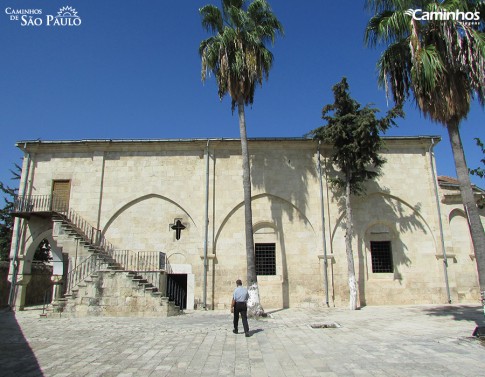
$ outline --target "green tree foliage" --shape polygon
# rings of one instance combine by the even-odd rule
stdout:
[[[316,139],[334,146],[331,156],[331,162],[338,170],[338,176],[331,180],[332,185],[341,191],[345,199],[345,207],[346,219],[345,224],[346,232],[345,236],[350,294],[350,309],[357,309],[357,291],[352,246],[353,227],[352,218],[351,195],[359,195],[365,191],[364,182],[374,179],[379,175],[385,160],[379,153],[382,147],[382,141],[380,137],[391,125],[395,125],[394,118],[404,116],[402,109],[398,106],[389,111],[384,118],[376,119],[376,113],[380,111],[368,105],[362,108],[358,102],[351,98],[346,77],[333,87],[334,103],[325,106],[322,111],[322,117],[326,122],[325,126],[313,130],[310,134]]]
[[[478,176],[481,178],[485,178],[485,170],[483,167],[479,166],[479,167],[469,170],[472,175]],[[477,145],[481,150],[484,155],[484,156],[481,160],[482,165],[485,167],[485,148],[483,143],[482,142],[479,138],[475,138],[476,143]],[[478,201],[478,207],[481,209],[485,208],[485,198],[482,194],[482,196]]]
[[[222,10],[213,5],[206,5],[199,10],[202,17],[202,25],[204,29],[214,35],[200,42],[199,53],[201,57],[202,69],[201,75],[204,82],[208,73],[212,72],[216,79],[220,100],[227,94],[231,96],[232,111],[237,105],[241,143],[245,221],[245,244],[247,263],[247,281],[250,286],[250,299],[248,303],[248,313],[256,317],[264,313],[260,304],[255,263],[251,200],[251,181],[245,117],[245,105],[253,103],[256,85],[262,85],[263,79],[267,79],[273,63],[273,56],[266,46],[269,43],[274,43],[276,35],[283,33],[283,27],[275,16],[266,0],[254,0],[250,2],[242,0],[221,0]]]
[[[397,104],[401,104],[409,98],[413,98],[421,112],[432,120],[442,124],[447,128],[454,158],[461,196],[468,217],[478,270],[479,282],[485,308],[485,234],[473,193],[459,129],[460,122],[468,115],[473,98],[477,98],[480,105],[485,105],[485,2],[474,0],[418,1],[400,0],[366,0],[366,6],[375,14],[368,23],[365,33],[365,42],[369,47],[384,46],[385,48],[377,64],[380,84],[391,94]],[[463,14],[468,12],[471,18],[479,17],[471,22],[466,22],[460,17],[440,17],[436,15]],[[417,9],[421,13],[416,17]]]
[[[53,259],[50,252],[51,251],[51,247],[48,240],[47,239],[43,239],[39,244],[36,249],[34,255],[33,260],[39,262],[47,263],[51,261]]]
[[[471,175],[472,174],[480,177],[483,178],[485,177],[485,170],[484,168],[479,166],[479,167],[470,170]],[[475,138],[476,143],[477,145],[481,150],[484,155],[484,156],[481,160],[482,165],[485,167],[485,149],[484,145],[479,138]]]
[[[14,221],[14,219],[11,213],[14,207],[14,200],[18,192],[18,188],[12,188],[5,185],[4,183],[0,182],[0,190],[4,195],[4,207],[0,211],[0,260],[4,261],[8,261],[9,257]],[[20,180],[20,175],[21,169],[19,165],[15,165],[16,171],[10,170],[13,176],[12,180]]]

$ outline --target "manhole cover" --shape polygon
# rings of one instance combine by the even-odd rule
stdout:
[[[315,323],[310,325],[310,327],[314,329],[331,328],[340,328],[341,326],[341,325],[335,322],[327,322],[323,323]]]

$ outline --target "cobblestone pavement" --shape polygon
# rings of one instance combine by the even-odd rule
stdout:
[[[232,334],[232,317],[228,312],[198,311],[171,318],[40,318],[38,309],[19,312],[0,312],[0,377],[17,376],[117,376],[121,377],[140,376],[485,376],[485,344],[470,336],[477,325],[485,325],[483,312],[479,306],[446,305],[442,306],[368,307],[356,311],[341,309],[288,309],[271,312],[269,318],[249,321],[251,336],[247,338],[242,334]],[[324,328],[335,324],[342,326],[335,328]]]

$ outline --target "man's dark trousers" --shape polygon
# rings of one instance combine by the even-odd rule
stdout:
[[[249,328],[247,318],[247,306],[245,302],[237,302],[235,303],[234,312],[234,328],[237,332],[238,328],[239,318],[239,314],[241,314],[242,321],[245,333],[248,334],[249,330]]]

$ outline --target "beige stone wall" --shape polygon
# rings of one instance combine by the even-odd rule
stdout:
[[[439,193],[442,206],[442,214],[441,218],[445,235],[445,250],[449,266],[448,271],[450,282],[450,286],[452,297],[455,302],[477,302],[480,295],[478,287],[478,276],[472,242],[468,226],[466,215],[464,211],[464,206],[460,203],[461,199],[458,187],[441,187]],[[480,208],[479,211],[482,221],[485,227],[485,208]]]
[[[107,239],[118,249],[164,251],[172,266],[190,266],[195,279],[193,301],[200,303],[203,298],[203,268],[206,167],[205,152],[207,140],[194,141],[108,142],[85,142],[29,145],[33,162],[32,177],[29,191],[33,195],[50,195],[54,179],[71,181],[70,206],[91,224],[100,228]],[[446,303],[446,295],[438,219],[429,152],[431,138],[392,138],[386,140],[385,165],[382,176],[376,181],[369,183],[366,195],[353,199],[355,232],[353,245],[361,304]],[[317,144],[309,140],[255,140],[250,142],[251,166],[255,242],[276,244],[276,276],[259,276],[262,304],[267,308],[325,305],[325,287],[323,263],[322,219],[317,159]],[[209,209],[207,303],[212,308],[228,308],[235,280],[246,276],[243,201],[240,144],[238,140],[211,140],[209,147]],[[347,270],[341,207],[338,193],[333,192],[326,179],[337,174],[327,165],[323,184],[326,249],[329,257],[329,301],[331,305],[348,305]],[[466,302],[477,300],[476,283],[473,267],[461,229],[463,225],[458,213],[450,214],[454,208],[449,203],[442,203],[446,248],[452,248],[456,255],[448,270],[454,300]],[[388,240],[392,242],[394,269],[392,274],[372,274],[369,244],[374,240]],[[178,218],[186,226],[179,241],[175,239],[175,232],[168,227]],[[323,159],[329,155],[329,147],[321,147]]]

